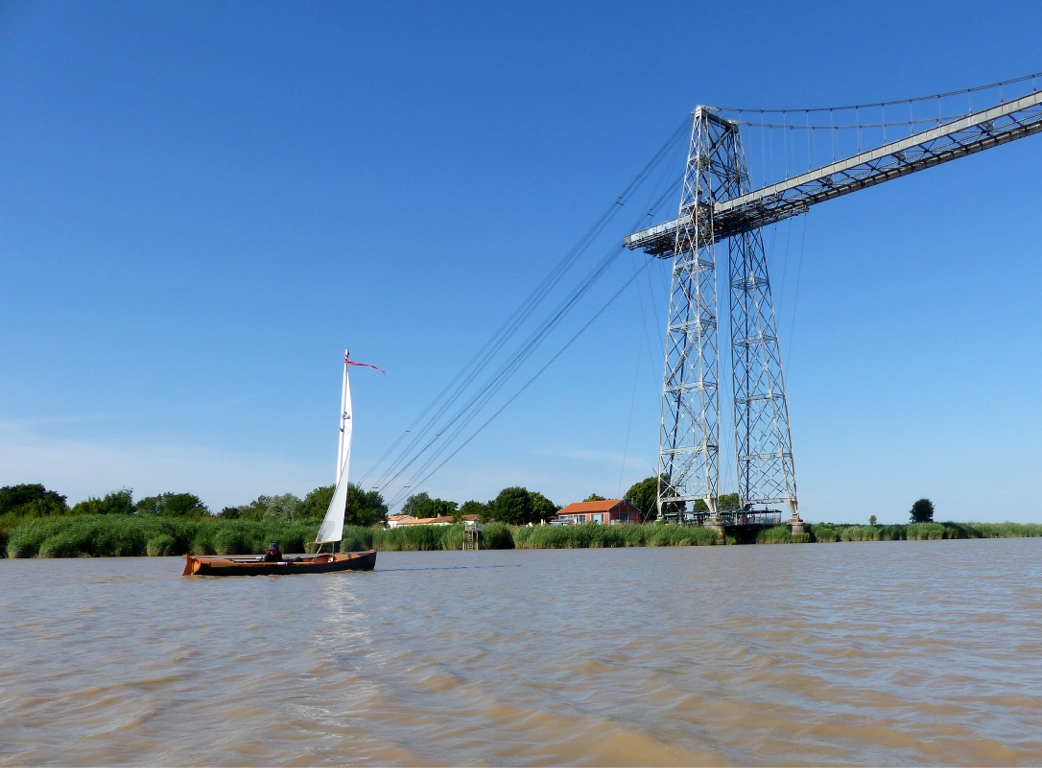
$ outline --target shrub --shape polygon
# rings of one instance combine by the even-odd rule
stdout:
[[[148,556],[152,557],[172,555],[175,547],[175,541],[174,537],[168,534],[161,534],[148,540],[146,544],[146,552]]]
[[[373,548],[373,531],[368,528],[357,526],[345,526],[340,546],[340,550],[344,552],[365,551]]]
[[[201,530],[197,530],[196,534],[192,539],[189,548],[189,552],[194,555],[200,555],[204,556],[213,555],[216,553],[213,540],[214,536],[212,531]]]
[[[758,534],[756,540],[756,544],[770,544],[793,543],[793,536],[786,525],[779,525],[767,529],[761,530]]]
[[[930,522],[928,523],[911,523],[906,526],[906,538],[909,540],[936,540],[945,538],[945,528],[943,524]]]
[[[90,544],[72,531],[64,531],[44,540],[39,547],[38,556],[44,558],[61,558],[76,557],[85,553],[86,545]]]
[[[712,529],[700,526],[654,525],[646,526],[646,541],[648,546],[708,546],[717,544],[717,533]]]
[[[213,538],[213,547],[216,553],[220,555],[236,555],[243,554],[247,549],[244,542],[244,537],[242,531],[226,525],[221,527],[216,533]]]
[[[373,540],[375,549],[389,551],[427,551],[443,549],[442,540],[446,526],[421,525],[401,526],[390,529],[374,532]]]

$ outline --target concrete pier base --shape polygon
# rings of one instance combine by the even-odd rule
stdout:
[[[805,524],[799,516],[795,516],[788,521],[788,525],[791,534],[801,534],[805,532]]]
[[[724,522],[721,518],[713,516],[706,520],[705,526],[711,530],[715,531],[717,538],[717,542],[721,544],[725,543],[725,527]]]

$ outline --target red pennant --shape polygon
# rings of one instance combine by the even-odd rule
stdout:
[[[371,364],[353,361],[349,359],[349,350],[345,350],[344,363],[351,366],[367,367],[381,372],[382,373],[386,374],[386,371],[376,366]]]

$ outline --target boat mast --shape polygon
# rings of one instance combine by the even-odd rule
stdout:
[[[350,439],[347,433],[351,416],[350,409],[350,395],[348,367],[347,361],[349,352],[345,349],[345,358],[343,375],[339,441],[336,474],[336,485],[339,485],[344,467],[345,449],[345,441]]]

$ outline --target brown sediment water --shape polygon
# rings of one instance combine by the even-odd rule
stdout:
[[[391,765],[1042,764],[1042,539],[863,543],[812,546],[657,548],[606,550],[380,553],[375,572],[290,577],[182,578],[180,559],[0,560],[0,764],[147,765],[368,764]]]

